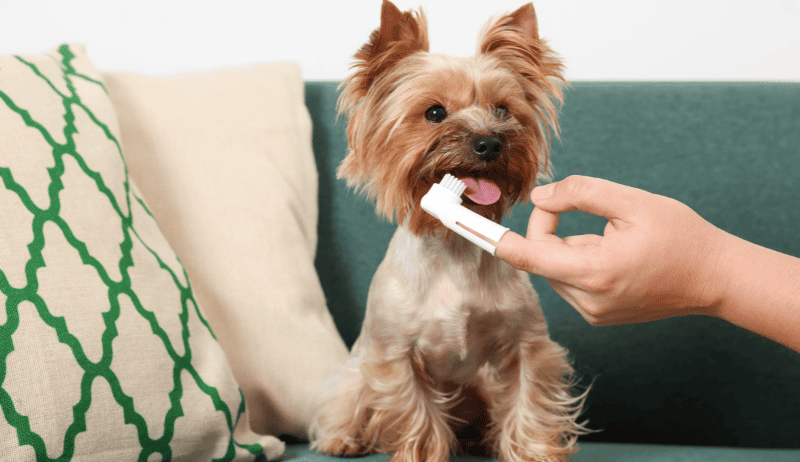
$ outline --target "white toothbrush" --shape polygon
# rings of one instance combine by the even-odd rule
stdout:
[[[459,179],[447,173],[441,182],[432,186],[430,190],[421,200],[421,206],[424,210],[438,219],[448,228],[454,231],[491,254],[495,255],[496,246],[470,231],[471,230],[497,243],[508,229],[462,206],[461,196],[466,188],[466,184]]]

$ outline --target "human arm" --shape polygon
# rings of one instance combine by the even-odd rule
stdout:
[[[691,314],[716,316],[778,342],[800,352],[800,259],[755,245],[716,228],[680,202],[641,190],[594,178],[573,176],[559,182],[535,189],[531,197],[535,205],[525,237],[508,231],[498,243],[496,254],[516,267],[546,277],[554,289],[594,325],[628,324]],[[602,236],[592,235],[557,238],[558,213],[576,209],[604,217],[609,220]]]
[[[720,260],[727,266],[727,279],[721,299],[710,314],[780,343],[800,353],[800,259],[754,244],[734,236],[728,234],[728,243]]]

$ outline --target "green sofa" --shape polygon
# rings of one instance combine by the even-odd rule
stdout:
[[[595,433],[583,437],[576,461],[800,461],[800,354],[722,321],[707,317],[689,317],[628,326],[592,327],[539,277],[532,276],[554,339],[567,348],[584,385],[594,381],[585,412]],[[800,251],[800,84],[724,83],[576,83],[564,93],[561,139],[554,142],[552,158],[557,180],[574,173],[599,177],[669,196],[686,203],[716,226],[750,241],[798,257]],[[336,116],[337,82],[306,82],[306,102],[313,121],[313,144],[319,175],[319,246],[315,264],[337,327],[348,346],[356,340],[364,313],[368,287],[395,227],[377,218],[371,205],[335,178],[335,169],[346,153],[345,120]],[[563,214],[558,234],[602,233],[605,221],[577,212]],[[285,460],[338,460],[315,453],[302,443],[288,445]],[[524,203],[503,224],[523,234],[532,206]],[[389,460],[386,455],[373,455],[359,461]],[[459,455],[453,460],[482,460]]]

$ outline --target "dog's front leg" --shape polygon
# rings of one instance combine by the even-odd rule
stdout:
[[[318,408],[310,429],[311,443],[311,448],[328,455],[347,456],[367,455],[370,451],[363,441],[362,435],[367,415],[366,410],[360,406],[360,402],[366,394],[365,382],[361,370],[362,357],[356,354],[342,368],[338,374],[331,378],[326,385],[326,389]]]
[[[576,442],[578,435],[588,432],[586,428],[576,422],[587,393],[574,397],[570,394],[572,369],[567,359],[565,350],[547,337],[546,333],[523,335],[519,346],[511,347],[509,352],[497,365],[496,382],[488,389],[491,402],[490,411],[492,418],[492,438],[496,452],[502,462],[535,461],[562,462],[577,451]]]
[[[377,452],[383,452],[392,454],[391,462],[443,462],[449,460],[450,451],[454,447],[455,437],[446,419],[448,402],[440,400],[434,383],[425,371],[422,354],[417,349],[412,349],[393,359],[384,351],[375,357],[375,361],[365,362],[364,374],[371,392],[369,402],[364,404],[370,407],[372,411],[365,427],[364,437],[375,443]]]
[[[391,462],[446,462],[455,443],[455,437],[446,419],[448,403],[438,399],[434,384],[425,372],[422,355],[411,350],[394,356],[371,345],[360,357],[353,359],[339,377],[335,390],[327,401],[316,420],[314,429],[315,439],[312,447],[326,454],[351,456],[379,452],[393,454]]]

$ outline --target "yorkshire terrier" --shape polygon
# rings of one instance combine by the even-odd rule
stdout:
[[[538,34],[536,16],[532,3],[490,21],[481,32],[475,57],[457,58],[428,53],[427,22],[422,11],[401,12],[393,3],[383,0],[380,26],[356,55],[355,73],[343,82],[338,111],[348,116],[347,133],[350,149],[336,173],[352,187],[358,187],[375,202],[378,215],[400,224],[372,281],[362,330],[341,373],[331,380],[310,430],[313,448],[325,454],[351,456],[380,452],[391,453],[393,462],[447,461],[452,450],[497,457],[504,461],[564,461],[577,450],[577,437],[590,431],[578,421],[588,390],[574,397],[575,377],[565,349],[551,340],[537,296],[527,275],[455,234],[419,207],[421,198],[448,173],[467,182],[465,207],[498,223],[514,204],[526,200],[537,179],[550,176],[549,149],[551,132],[558,133],[557,109],[562,102],[562,63]]]

